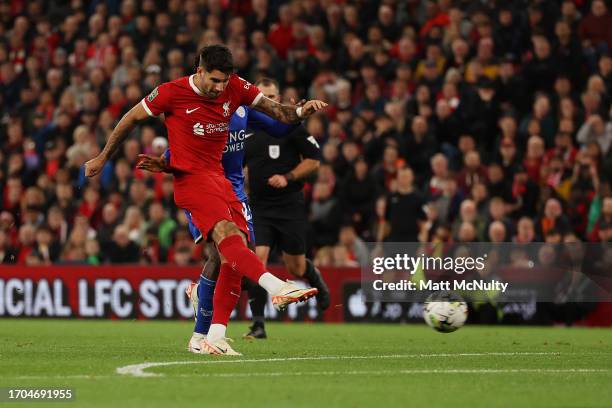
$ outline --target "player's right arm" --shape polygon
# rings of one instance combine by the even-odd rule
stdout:
[[[100,173],[105,163],[111,158],[118,148],[126,139],[137,123],[150,117],[156,117],[172,110],[172,96],[173,94],[172,83],[164,83],[153,90],[149,95],[144,98],[123,116],[111,134],[104,148],[99,155],[85,163],[85,176],[92,177]]]
[[[138,103],[122,117],[112,132],[106,144],[101,152],[95,157],[85,163],[85,175],[88,177],[92,177],[100,173],[105,163],[109,160],[119,147],[125,140],[137,123],[148,118],[150,116],[143,107],[142,103]]]

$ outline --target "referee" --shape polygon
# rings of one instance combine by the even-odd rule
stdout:
[[[290,274],[306,279],[311,286],[318,289],[317,304],[321,311],[329,307],[329,291],[319,272],[311,261],[305,257],[306,214],[303,192],[303,180],[318,169],[320,162],[320,148],[314,137],[309,135],[303,126],[299,126],[289,134],[281,138],[274,138],[260,131],[253,137],[247,137],[245,145],[245,164],[248,169],[249,185],[249,201],[253,217],[257,255],[266,266],[271,248],[276,246],[281,250],[284,263]],[[265,338],[264,319],[264,311],[268,293],[251,284],[249,288],[251,309],[253,316],[253,323],[246,337]],[[272,79],[264,78],[255,83],[266,97],[280,102],[279,85]]]

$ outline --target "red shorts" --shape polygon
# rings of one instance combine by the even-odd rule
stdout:
[[[188,175],[179,175],[174,177],[174,198],[177,206],[190,212],[192,220],[204,238],[208,239],[208,235],[217,223],[223,220],[232,222],[249,238],[248,224],[244,214],[242,202],[238,200],[229,181],[224,177],[213,173],[200,176]]]

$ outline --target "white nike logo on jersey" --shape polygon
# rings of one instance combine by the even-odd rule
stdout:
[[[254,134],[255,133],[248,133],[244,135],[245,139],[248,138]]]
[[[186,109],[186,114],[189,114],[199,109],[201,107],[196,107],[198,108],[190,109]]]

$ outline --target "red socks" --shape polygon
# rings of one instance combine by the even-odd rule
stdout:
[[[250,250],[239,235],[231,235],[220,242],[218,246],[219,251],[230,265],[242,276],[245,276],[250,279],[255,283],[259,282],[259,278],[266,272],[263,264],[253,251]]]
[[[219,243],[218,249],[227,262],[221,264],[219,276],[216,284],[213,302],[213,312],[212,324],[220,324],[227,326],[232,312],[239,300],[241,291],[241,277],[245,276],[257,283],[260,277],[266,272],[262,262],[259,259],[244,243],[242,239],[239,235],[232,235]]]
[[[219,276],[216,285],[213,300],[213,312],[212,324],[220,324],[227,326],[232,312],[239,300],[241,291],[241,275],[236,271],[227,263],[221,263]]]

